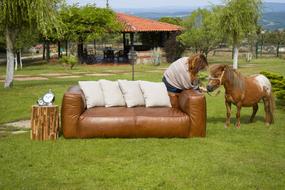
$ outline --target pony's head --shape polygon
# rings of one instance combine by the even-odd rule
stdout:
[[[215,65],[211,65],[209,69],[209,73],[207,89],[208,92],[211,92],[215,90],[221,85],[223,84],[225,71],[228,67],[228,65],[218,64],[213,64]]]
[[[198,79],[197,75],[199,71],[203,70],[204,69],[208,66],[208,63],[206,57],[202,54],[196,54],[190,57],[189,56],[188,63],[188,69],[190,76],[192,85],[193,84],[195,83],[193,82],[198,80]]]

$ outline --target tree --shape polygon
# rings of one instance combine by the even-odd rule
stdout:
[[[178,25],[182,25],[182,18],[178,17],[161,17],[158,21],[167,23],[176,25],[180,26]]]
[[[279,53],[280,46],[281,44],[285,44],[285,33],[282,29],[278,29],[280,30],[270,31],[265,33],[264,41],[267,43],[274,44],[277,46],[276,49],[276,57],[279,57],[280,55],[280,51]]]
[[[168,40],[165,42],[164,47],[165,52],[166,56],[166,59],[168,63],[171,63],[176,60],[179,59],[185,50],[185,48],[183,44],[181,42],[177,41],[177,34],[175,33],[173,34],[171,34]]]
[[[58,0],[1,0],[0,5],[0,24],[1,28],[5,33],[7,63],[6,74],[6,79],[4,85],[5,88],[12,87],[13,83],[14,67],[14,54],[16,42],[18,37],[22,32],[28,28],[36,28],[44,34],[47,34],[52,27],[55,27],[58,22],[56,18],[56,3],[58,3]]]
[[[234,70],[238,68],[238,59],[239,45],[242,40],[249,35],[251,35],[258,30],[258,21],[261,15],[261,0],[225,0],[225,6],[222,10],[219,19],[219,27],[221,31],[226,37],[230,39],[233,46],[234,51],[233,66]]]
[[[186,30],[183,34],[179,36],[179,40],[187,47],[191,47],[194,48],[196,52],[200,52],[205,54],[207,56],[210,51],[216,48],[216,47],[222,39],[222,37],[218,31],[217,24],[216,26],[217,18],[217,13],[219,9],[210,10],[204,9],[199,9],[195,11],[188,17],[183,21],[183,25]]]
[[[81,7],[77,6],[79,5],[66,6],[62,9],[60,13],[62,20],[65,25],[64,39],[69,40],[73,40],[78,41],[78,58],[82,63],[83,53],[83,43],[86,41],[90,41],[95,39],[99,39],[111,32],[115,32],[120,30],[120,25],[117,21],[115,13],[111,9],[105,8],[98,8],[94,5],[89,5],[91,4]]]

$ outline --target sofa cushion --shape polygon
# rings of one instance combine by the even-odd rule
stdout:
[[[119,107],[112,107],[108,108],[102,107],[94,107],[96,108],[87,109],[80,117],[78,122],[79,128],[79,135],[81,138],[102,137],[132,137],[133,134],[135,134],[135,116],[133,108]]]
[[[123,94],[124,99],[127,105],[127,107],[144,106],[145,104],[143,95],[138,81],[132,81],[122,80],[118,80],[119,85],[121,90]]]
[[[87,110],[81,115],[78,122],[79,128],[79,133],[81,138],[92,137],[187,137],[187,134],[189,134],[189,116],[177,109],[168,107],[158,108],[134,107],[136,108],[116,107],[109,108],[101,107],[96,107]]]
[[[98,81],[78,81],[79,85],[83,92],[85,97],[87,108],[89,108],[97,106],[104,106],[105,104],[102,90],[100,85]]]
[[[178,109],[174,108],[165,107],[161,108],[146,108],[138,107],[133,109],[136,115],[137,137],[147,137],[151,136],[152,137],[186,137],[190,130],[189,120],[189,116]]]
[[[139,81],[141,89],[142,90],[145,101],[146,107],[158,107],[162,106],[167,107],[171,107],[170,98],[169,98],[167,90],[165,84],[161,82],[153,82],[143,81]]]
[[[120,89],[118,82],[116,81],[100,80],[99,82],[101,86],[103,92],[105,104],[105,107],[125,106],[125,101],[123,97],[123,95]]]

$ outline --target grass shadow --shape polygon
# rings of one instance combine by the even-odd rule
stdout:
[[[226,121],[226,117],[215,117],[211,116],[207,118],[207,123],[224,123]],[[243,117],[242,115],[240,119],[242,124],[249,124],[250,115],[244,115]],[[253,123],[257,122],[258,121],[264,122],[264,117],[262,116],[255,116]],[[231,123],[236,123],[236,118],[237,117],[233,116],[231,118]]]

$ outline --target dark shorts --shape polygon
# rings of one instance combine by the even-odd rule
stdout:
[[[168,83],[165,77],[163,77],[162,80],[162,82],[164,82],[166,86],[168,92],[177,93],[181,93],[182,91],[182,90],[175,87],[174,87]]]

